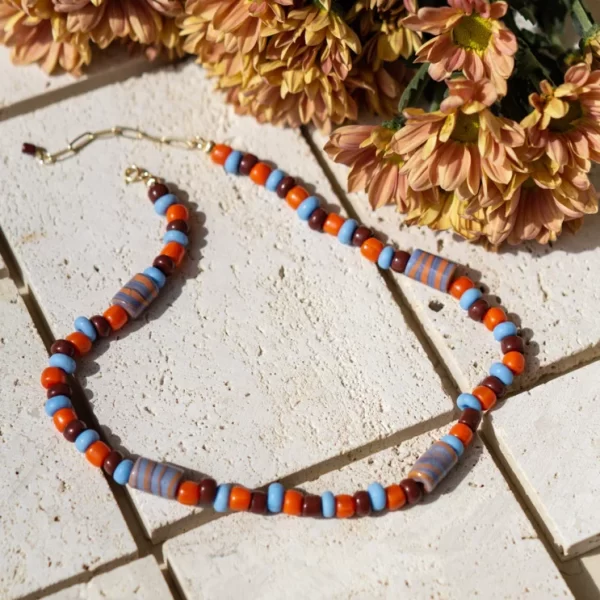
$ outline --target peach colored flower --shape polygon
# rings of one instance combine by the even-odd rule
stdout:
[[[524,133],[520,126],[509,119],[495,116],[488,108],[495,102],[497,95],[493,84],[489,80],[472,81],[461,78],[448,81],[449,95],[441,104],[440,110],[428,113],[421,109],[413,108],[405,110],[406,123],[394,136],[389,148],[404,158],[405,162],[401,170],[407,175],[409,186],[417,191],[439,187],[444,191],[456,192],[458,198],[466,200],[478,194],[481,189],[485,195],[490,182],[507,185],[515,173],[523,168],[515,150],[524,144]]]
[[[564,83],[554,89],[546,80],[540,84],[542,94],[530,94],[529,101],[534,110],[520,124],[525,128],[530,146],[538,150],[538,155],[546,154],[554,163],[553,169],[560,171],[567,166],[588,172],[591,166],[590,161],[600,162],[600,70],[594,71],[585,63],[580,63],[569,68],[564,77]]]
[[[446,79],[455,71],[462,71],[467,78],[477,81],[485,77],[491,80],[499,95],[505,95],[507,91],[507,80],[513,71],[515,54],[517,50],[516,36],[499,20],[506,14],[508,7],[506,2],[501,1],[490,3],[485,0],[448,0],[449,7],[424,7],[418,10],[417,14],[406,17],[403,22],[408,29],[434,34],[433,38],[420,47],[417,53],[416,62],[430,62],[429,73],[432,78],[439,81]]]

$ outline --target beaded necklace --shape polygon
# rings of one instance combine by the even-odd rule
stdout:
[[[148,268],[134,276],[113,298],[110,307],[100,315],[76,317],[73,332],[52,344],[48,367],[42,371],[41,384],[47,391],[45,410],[57,429],[95,467],[100,468],[117,483],[192,506],[212,506],[216,512],[247,511],[258,514],[277,513],[299,516],[348,518],[395,510],[416,504],[433,491],[458,461],[471,441],[484,413],[492,409],[505,390],[525,368],[524,345],[516,327],[501,308],[490,306],[472,280],[457,273],[457,264],[416,248],[410,253],[382,243],[367,226],[323,209],[318,198],[310,194],[295,178],[249,154],[200,138],[187,139],[156,137],[135,129],[116,127],[79,136],[63,150],[52,154],[40,147],[27,143],[23,145],[23,152],[37,157],[42,164],[51,164],[75,154],[95,140],[110,137],[141,139],[203,151],[229,174],[248,176],[257,185],[265,188],[286,202],[312,230],[335,236],[342,244],[359,248],[362,255],[383,270],[391,270],[453,296],[473,320],[483,323],[501,345],[503,361],[493,363],[487,376],[469,393],[461,393],[456,401],[461,413],[457,423],[419,458],[405,478],[386,487],[376,482],[353,494],[334,494],[328,490],[320,495],[305,494],[296,489],[286,489],[279,483],[272,483],[263,490],[253,490],[208,478],[195,481],[186,478],[183,469],[141,457],[127,457],[102,440],[99,432],[87,427],[78,417],[71,402],[72,390],[68,380],[76,371],[76,359],[88,354],[95,340],[109,336],[140,316],[156,297],[185,257],[189,231],[189,211],[161,180],[133,164],[125,172],[125,182],[144,182],[156,213],[167,220],[164,247]]]

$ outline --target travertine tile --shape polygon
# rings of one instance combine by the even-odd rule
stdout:
[[[190,258],[144,318],[109,348],[103,342],[80,369],[94,409],[110,438],[134,452],[255,487],[450,411],[452,405],[430,363],[376,269],[354,251],[308,229],[277,196],[255,186],[249,179],[227,176],[200,154],[122,140],[99,143],[70,161],[45,169],[7,150],[0,174],[9,172],[11,184],[0,199],[7,237],[55,335],[68,333],[74,317],[102,310],[123,281],[149,264],[159,249],[164,222],[155,215],[141,186],[124,187],[119,171],[135,161],[179,186],[195,206]],[[158,72],[51,106],[33,115],[12,119],[3,126],[2,150],[8,149],[9,140],[27,138],[53,149],[68,135],[116,124],[142,124],[163,134],[210,135],[275,162],[332,198],[326,179],[300,134],[234,117],[198,67],[192,64],[183,69]],[[143,494],[132,494],[149,534],[160,538],[166,526],[189,514],[189,509]]]
[[[557,550],[565,556],[572,556],[600,546],[600,450],[600,413],[598,406],[600,399],[600,363],[596,362],[510,399],[504,408],[494,413],[491,421],[499,447],[550,532]]]
[[[98,576],[86,583],[78,584],[46,597],[47,600],[172,600],[172,596],[156,561],[151,555]]]
[[[36,592],[66,579],[134,554],[136,547],[106,481],[100,472],[89,467],[84,458],[58,434],[44,412],[45,394],[39,383],[39,374],[47,363],[47,354],[25,307],[0,259],[0,398],[0,482],[0,554],[3,568],[0,574],[0,599],[10,599]]]
[[[167,542],[164,549],[167,562],[187,599],[247,597],[254,598],[408,598],[412,600],[436,598],[536,599],[572,597],[555,566],[482,445],[477,440],[461,462],[425,505],[379,517],[345,521],[302,519],[282,515],[267,517],[245,514],[226,516]],[[320,493],[328,489],[338,493],[348,493],[364,488],[373,480],[389,483],[398,481],[440,431],[418,437],[305,485],[307,492]]]
[[[600,354],[600,314],[597,309],[600,298],[600,287],[593,284],[594,273],[600,268],[600,248],[598,244],[600,228],[600,216],[588,217],[579,233],[575,237],[566,232],[552,248],[530,243],[514,248],[508,247],[498,253],[489,252],[480,246],[471,244],[449,233],[435,233],[425,228],[409,228],[401,225],[402,218],[391,205],[372,213],[365,194],[348,194],[349,199],[363,222],[374,227],[402,248],[421,248],[467,266],[481,274],[481,280],[513,316],[518,325],[524,328],[526,338],[530,339],[528,371],[516,382],[519,386],[531,384],[544,374],[560,372]],[[487,331],[466,317],[453,299],[398,274],[397,280],[430,338],[460,386],[465,389],[478,382],[499,354],[499,348]],[[345,191],[348,169],[326,158],[328,167]],[[315,145],[321,149],[327,137],[314,132]],[[600,184],[600,169],[594,172],[595,185]]]

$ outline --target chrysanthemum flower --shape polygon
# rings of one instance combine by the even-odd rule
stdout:
[[[488,79],[475,82],[460,78],[448,81],[449,95],[441,104],[440,110],[428,113],[421,109],[410,108],[404,111],[406,123],[394,136],[389,148],[406,159],[401,171],[406,174],[411,188],[418,191],[438,187],[445,191],[456,192],[459,198],[466,200],[479,193],[481,187],[486,194],[489,182],[507,185],[515,172],[523,168],[515,150],[524,143],[524,134],[520,126],[509,119],[493,115],[488,107],[495,102],[497,95],[493,84]]]
[[[0,3],[0,43],[11,48],[11,59],[14,64],[21,65],[37,63],[49,74],[55,72],[59,67],[75,75],[80,75],[82,66],[90,63],[91,55],[89,44],[89,36],[82,34],[70,34],[65,31],[64,19],[55,13],[51,18],[43,19],[39,17],[29,15],[21,9],[17,3],[12,4]],[[53,35],[53,26],[58,34],[56,40]]]
[[[403,22],[405,26],[416,31],[431,33],[436,35],[418,50],[416,62],[430,62],[429,73],[432,78],[439,81],[446,79],[455,71],[462,71],[467,78],[476,81],[486,77],[491,80],[499,95],[505,95],[507,91],[506,81],[511,74],[514,66],[514,56],[517,50],[517,42],[515,36],[500,19],[505,15],[508,7],[507,3],[502,1],[490,3],[485,0],[447,0],[450,6],[441,8],[422,7],[417,14],[406,17]]]
[[[555,164],[555,171],[567,166],[588,172],[590,168],[590,160],[600,163],[600,70],[592,72],[587,64],[581,63],[569,68],[564,77],[564,82],[555,89],[545,80],[540,85],[542,94],[530,94],[529,102],[534,109],[520,124],[525,128],[531,146],[538,149],[540,154],[546,154]]]

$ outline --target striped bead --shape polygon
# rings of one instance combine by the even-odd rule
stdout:
[[[442,441],[438,441],[425,452],[417,461],[407,477],[421,483],[427,493],[432,492],[457,462],[458,456],[453,447]]]
[[[131,472],[128,483],[130,487],[144,491],[160,497],[172,499],[176,498],[178,488],[183,476],[183,470],[163,463],[158,463],[148,459],[139,457],[136,461]]]
[[[149,276],[142,274],[137,274],[113,297],[112,304],[121,306],[128,314],[133,319],[137,318],[150,304],[158,296],[159,288],[156,282]]]
[[[404,273],[410,278],[425,284],[440,291],[447,292],[457,265],[447,260],[418,249],[413,251],[407,264]]]

